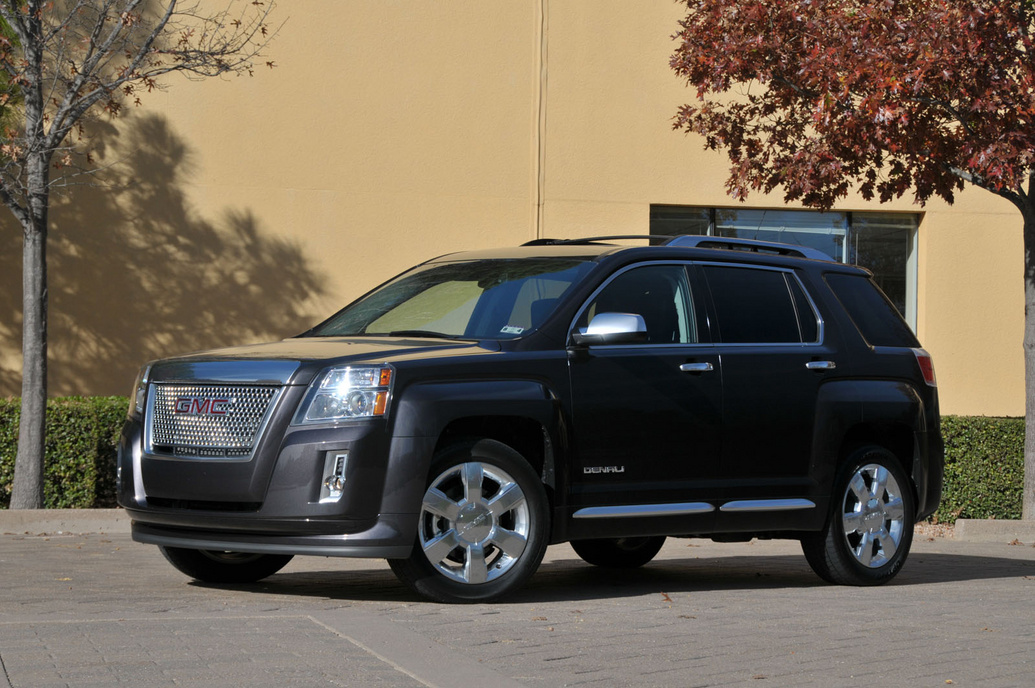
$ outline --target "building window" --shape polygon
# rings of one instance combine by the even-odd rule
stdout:
[[[860,265],[872,271],[875,279],[915,331],[917,303],[916,236],[918,218],[916,214],[869,212],[827,212],[796,210],[738,209],[661,205],[652,205],[650,209],[650,235],[667,235],[694,234],[770,241],[805,246],[820,250],[840,262]]]

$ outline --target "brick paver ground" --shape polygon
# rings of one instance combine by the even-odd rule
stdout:
[[[531,585],[506,603],[452,607],[420,601],[399,584],[382,561],[297,558],[282,572],[255,586],[219,587],[194,584],[166,563],[156,548],[134,543],[125,535],[2,535],[0,542],[0,688],[122,686],[387,686],[740,686],[1029,686],[1035,684],[1035,552],[1031,544],[977,544],[919,537],[907,565],[894,583],[873,589],[825,585],[811,572],[795,542],[718,543],[670,539],[656,561],[639,571],[612,573],[583,564],[567,546],[552,547]]]

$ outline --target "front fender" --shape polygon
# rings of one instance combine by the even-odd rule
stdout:
[[[560,400],[543,382],[532,380],[479,379],[475,380],[423,382],[410,385],[394,401],[392,437],[382,510],[417,514],[438,440],[448,426],[463,419],[492,417],[528,419],[537,423],[548,433],[551,446],[559,446],[561,422]],[[544,467],[544,473],[554,474],[552,464]]]

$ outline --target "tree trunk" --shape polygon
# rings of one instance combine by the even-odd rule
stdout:
[[[1024,239],[1025,273],[1024,277],[1025,299],[1024,351],[1025,365],[1025,412],[1024,481],[1022,507],[1022,518],[1026,520],[1035,519],[1035,205],[1030,200],[1027,208],[1022,208],[1024,219]]]
[[[10,509],[37,509],[43,507],[45,430],[47,391],[47,305],[48,299],[46,265],[46,209],[41,217],[33,216],[35,227],[23,228],[24,239],[23,256],[23,366],[22,393],[18,446]]]
[[[44,471],[48,357],[47,336],[48,286],[46,254],[49,214],[49,187],[50,165],[54,144],[46,144],[43,71],[44,55],[42,9],[38,0],[32,0],[23,19],[24,32],[20,36],[27,66],[22,91],[24,110],[25,135],[32,147],[25,159],[25,207],[16,212],[23,230],[23,363],[22,396],[18,446],[11,502],[11,509],[38,509],[44,506]]]
[[[48,284],[46,255],[49,215],[49,154],[44,151],[28,157],[26,166],[27,208],[21,217],[24,241],[23,258],[23,369],[21,409],[18,448],[10,509],[38,509],[44,506],[45,431],[46,423],[48,346],[47,337]],[[26,97],[26,108],[41,135],[42,107],[38,99]]]

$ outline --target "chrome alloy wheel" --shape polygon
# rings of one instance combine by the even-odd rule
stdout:
[[[842,505],[842,519],[844,535],[850,552],[861,565],[870,568],[878,568],[889,562],[898,550],[906,528],[905,507],[900,486],[889,470],[883,466],[870,463],[859,468],[848,483]]]
[[[479,462],[467,462],[449,468],[432,481],[423,498],[419,530],[419,540],[425,556],[435,569],[450,579],[467,584],[477,584],[493,581],[511,569],[525,550],[531,527],[530,509],[524,493],[513,477],[497,467]]]

